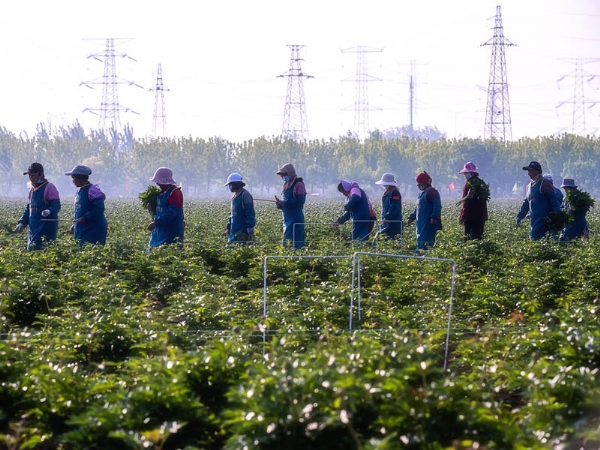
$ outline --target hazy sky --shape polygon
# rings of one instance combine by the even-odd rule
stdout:
[[[357,54],[340,51],[361,45],[384,49],[368,55],[368,75],[382,80],[368,83],[370,105],[380,110],[369,112],[370,128],[387,129],[408,124],[408,81],[411,60],[416,61],[416,93],[415,127],[436,126],[449,136],[483,136],[492,46],[480,46],[492,37],[496,5],[501,5],[505,36],[517,46],[506,48],[513,139],[570,131],[573,112],[574,76],[557,83],[560,76],[574,73],[575,65],[562,59],[600,58],[600,14],[597,0],[338,0],[168,0],[20,0],[2,2],[0,9],[0,44],[2,48],[2,68],[0,88],[0,124],[14,132],[33,132],[38,122],[69,125],[78,119],[87,131],[98,126],[98,116],[82,112],[84,108],[100,108],[102,86],[92,90],[78,84],[103,77],[103,63],[87,56],[104,50],[106,38],[133,38],[115,48],[137,60],[117,59],[117,76],[145,87],[118,86],[119,103],[141,114],[121,113],[121,123],[131,123],[138,138],[151,134],[155,99],[156,69],[162,63],[165,97],[168,135],[209,138],[217,135],[233,141],[281,134],[287,80],[276,76],[288,72],[290,57],[289,44],[302,44],[303,71],[315,77],[304,81],[309,138],[335,138],[353,128],[355,82],[342,80],[355,77]],[[588,133],[600,128],[600,77],[585,85],[586,101],[599,100],[599,105],[585,110]],[[600,62],[585,64],[586,73],[600,75]]]

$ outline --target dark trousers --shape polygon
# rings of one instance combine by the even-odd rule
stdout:
[[[484,231],[484,227],[485,221],[464,221],[465,237],[467,239],[482,239]]]

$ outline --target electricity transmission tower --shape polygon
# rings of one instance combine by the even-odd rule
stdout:
[[[496,11],[493,37],[481,46],[492,45],[492,51],[488,90],[485,124],[484,133],[484,138],[495,138],[505,142],[512,139],[512,134],[510,109],[505,54],[505,47],[514,45],[508,39],[504,37],[501,13],[501,7],[497,6]]]
[[[170,89],[164,87],[162,75],[162,67],[160,63],[158,65],[156,84],[153,88],[149,89],[151,91],[155,91],[155,99],[152,130],[152,135],[157,138],[157,124],[161,129],[161,136],[167,136],[166,117],[164,98],[164,91],[170,91]]]
[[[409,91],[409,122],[410,130],[413,131],[414,129],[414,123],[413,119],[415,107],[415,61],[411,59],[410,64]]]
[[[363,139],[367,137],[369,132],[369,111],[382,109],[371,106],[368,101],[368,82],[373,81],[381,81],[381,79],[370,76],[367,72],[367,54],[374,52],[382,52],[383,49],[361,46],[345,49],[341,49],[342,53],[357,53],[357,58],[356,73],[354,77],[342,81],[352,81],[356,82],[355,89],[355,103],[353,107],[347,107],[343,110],[354,110],[354,133],[359,139]]]
[[[116,75],[116,57],[127,58],[136,61],[136,60],[123,53],[115,52],[115,39],[107,38],[104,52],[97,53],[89,55],[88,58],[92,58],[104,63],[104,73],[102,77],[94,80],[81,82],[80,86],[82,85],[92,89],[94,84],[98,84],[102,85],[102,98],[100,107],[94,108],[85,108],[83,112],[90,112],[99,116],[99,128],[104,129],[107,125],[115,129],[120,129],[120,111],[129,112],[138,113],[130,109],[119,104],[118,100],[117,87],[118,84],[141,87],[134,82],[121,79]],[[132,39],[117,39],[123,43]]]
[[[286,98],[282,130],[282,135],[297,140],[303,140],[308,139],[308,127],[303,82],[303,78],[314,78],[314,77],[303,73],[301,66],[301,59],[299,55],[299,50],[305,45],[287,45],[291,50],[290,64],[288,72],[277,76],[279,78],[287,77],[288,79]]]
[[[600,59],[594,58],[570,58],[566,59],[560,58],[564,61],[575,64],[575,70],[568,74],[561,76],[558,80],[559,84],[566,77],[574,77],[574,94],[572,98],[567,101],[559,103],[558,108],[567,103],[573,104],[573,108],[571,132],[576,135],[587,136],[586,130],[585,107],[591,108],[597,104],[597,101],[586,101],[584,93],[584,77],[586,77],[588,83],[600,75],[587,73],[582,67],[586,64],[600,61]]]

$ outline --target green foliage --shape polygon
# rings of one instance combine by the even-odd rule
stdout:
[[[491,197],[490,194],[490,186],[477,176],[466,181],[470,192],[475,199],[489,201]]]
[[[157,198],[160,193],[160,189],[154,185],[149,185],[147,189],[143,192],[138,195],[140,201],[143,208],[149,211],[152,217],[156,214]]]
[[[551,211],[544,219],[546,226],[550,232],[559,232],[566,226],[567,226],[572,219],[570,215],[566,211],[560,210],[558,211]]]
[[[576,188],[574,189],[567,189],[565,198],[570,207],[574,212],[586,214],[589,210],[589,209],[593,207],[595,203],[595,199],[593,199],[589,193]]]

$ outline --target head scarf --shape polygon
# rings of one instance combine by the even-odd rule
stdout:
[[[296,180],[297,176],[294,166],[290,163],[284,165],[278,170],[277,174],[283,173],[287,174],[289,176],[289,180],[284,183],[283,188],[284,191],[294,184],[295,180]]]

